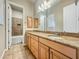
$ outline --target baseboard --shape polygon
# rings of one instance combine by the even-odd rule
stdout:
[[[0,58],[1,59],[3,59],[3,57],[5,53],[8,49],[4,49],[4,50]]]

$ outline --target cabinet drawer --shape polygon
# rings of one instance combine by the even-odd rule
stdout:
[[[27,35],[28,36],[30,36],[29,32]]]
[[[38,41],[38,37],[37,36],[33,36],[34,39]]]
[[[52,49],[50,49],[50,59],[73,59],[69,57],[58,52]]]
[[[34,35],[31,35],[31,39],[32,37],[33,39],[38,41],[38,37]]]
[[[47,39],[39,38],[39,41],[44,44],[52,48],[53,49],[58,51],[62,53],[67,56],[72,57],[74,59],[76,59],[76,49],[62,44],[48,40]]]

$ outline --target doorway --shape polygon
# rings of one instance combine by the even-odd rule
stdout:
[[[9,7],[8,5],[8,12],[9,10],[8,15],[8,44],[9,48],[11,45],[18,44],[22,44],[24,42],[23,29],[23,18],[24,20],[23,15],[23,7],[19,5],[12,2],[10,2],[8,3]]]

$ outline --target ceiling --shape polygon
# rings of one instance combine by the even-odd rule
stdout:
[[[37,1],[35,0],[29,0],[30,2],[35,3]]]
[[[18,11],[23,12],[23,8],[10,4],[13,10],[17,10]]]

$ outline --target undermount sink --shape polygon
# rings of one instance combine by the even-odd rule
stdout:
[[[59,37],[59,35],[55,34],[52,34],[48,35],[48,37]]]
[[[55,35],[57,34],[50,34],[52,35],[48,35],[48,38],[60,39],[64,40],[73,41],[79,42],[79,39],[77,38],[65,36]]]
[[[47,36],[50,38],[60,39],[64,39],[58,35],[54,34],[50,35]]]

